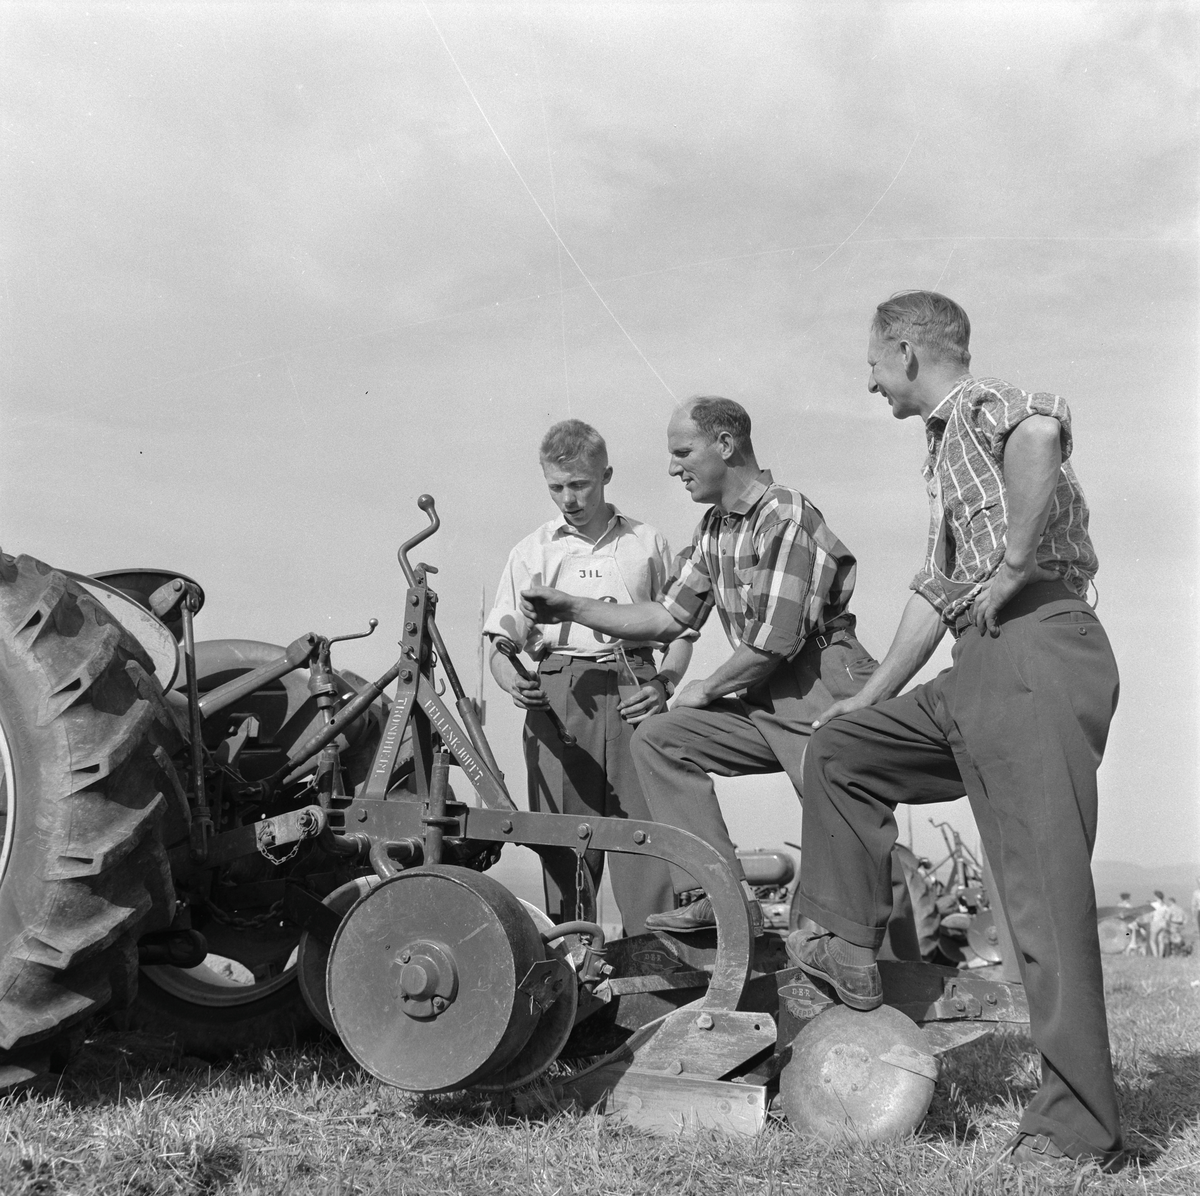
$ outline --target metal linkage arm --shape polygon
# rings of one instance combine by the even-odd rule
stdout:
[[[717,923],[717,951],[712,974],[701,1008],[736,1010],[750,973],[753,945],[750,917],[739,882],[729,865],[715,849],[690,832],[658,823],[612,818],[578,818],[571,816],[518,811],[508,815],[493,810],[469,809],[464,818],[464,833],[469,838],[517,842],[526,845],[581,847],[661,858],[687,871],[711,900]]]
[[[273,786],[282,780],[284,784],[291,784],[304,774],[300,769],[371,706],[398,675],[402,662],[397,663],[343,707],[330,723],[290,753],[288,760],[269,780],[268,784]]]
[[[205,718],[229,707],[248,695],[308,663],[317,649],[320,638],[314,633],[308,633],[293,641],[285,650],[284,655],[229,682],[206,693],[198,702],[201,718]]]

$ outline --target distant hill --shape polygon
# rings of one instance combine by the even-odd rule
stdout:
[[[1190,899],[1200,872],[1200,865],[1177,864],[1148,867],[1120,861],[1093,861],[1093,871],[1098,906],[1117,905],[1120,892],[1129,892],[1134,906],[1147,903],[1155,889],[1161,889],[1167,897],[1175,896],[1183,907],[1190,910]],[[508,847],[500,864],[490,873],[518,896],[541,907],[543,903],[539,861],[531,850]],[[609,916],[617,917],[606,878],[601,904]]]
[[[1119,861],[1093,861],[1092,868],[1098,906],[1117,904],[1120,892],[1129,892],[1135,905],[1147,901],[1156,889],[1161,889],[1167,897],[1175,896],[1185,909],[1190,908],[1190,899],[1200,873],[1200,864],[1173,864],[1150,867]]]

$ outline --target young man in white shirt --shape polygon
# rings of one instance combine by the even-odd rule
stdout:
[[[560,514],[517,544],[510,555],[483,633],[491,639],[490,667],[495,680],[527,714],[524,739],[530,809],[550,812],[645,819],[651,818],[629,749],[635,725],[665,709],[691,658],[692,639],[673,640],[657,667],[652,646],[603,636],[577,623],[539,625],[521,612],[520,592],[532,585],[548,585],[582,596],[623,604],[656,600],[671,572],[672,558],[666,539],[651,526],[624,515],[605,500],[605,488],[613,475],[604,440],[594,428],[576,419],[553,425],[541,443],[540,458],[549,493]],[[610,862],[612,886],[627,934],[642,934],[646,916],[674,908],[674,893],[666,863],[651,857],[613,854]],[[577,878],[575,853],[566,849],[543,855],[547,911],[556,922],[575,917]],[[495,647],[497,637],[508,638],[538,662],[537,680],[525,680]],[[600,886],[605,854],[589,850],[585,857],[594,885]],[[565,748],[547,714],[551,708],[578,742]]]

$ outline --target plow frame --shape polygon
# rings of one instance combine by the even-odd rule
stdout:
[[[625,1043],[572,1076],[522,1091],[515,1099],[522,1110],[576,1105],[615,1115],[657,1133],[711,1127],[737,1133],[759,1133],[766,1121],[773,1087],[788,1061],[793,1038],[835,1002],[786,960],[781,935],[771,931],[756,941],[738,878],[718,851],[688,831],[654,822],[524,811],[515,806],[483,730],[477,705],[466,696],[436,624],[437,594],[427,585],[432,566],[410,564],[407,553],[441,526],[431,496],[417,500],[431,524],[399,548],[398,558],[407,581],[399,659],[383,676],[337,710],[327,701],[324,728],[307,738],[262,786],[264,803],[311,773],[318,803],[220,833],[206,831],[172,853],[172,863],[182,869],[209,866],[311,838],[329,855],[387,880],[410,868],[461,863],[479,869],[493,864],[505,842],[538,849],[597,850],[655,857],[684,869],[711,900],[717,929],[692,935],[648,934],[610,944],[606,964],[581,985],[576,1025],[608,1004],[616,1008],[615,1024],[630,1033]],[[1006,985],[925,964],[881,964],[885,1002],[928,1027],[928,1056],[932,1056],[988,1032],[1001,1023],[1027,1021],[1023,995]],[[396,690],[369,772],[353,796],[339,791],[336,739],[394,680]],[[311,634],[292,643],[286,657],[201,700],[208,714],[290,669],[317,664],[329,670],[329,640]],[[311,894],[289,883],[286,916],[328,947],[355,907],[338,914]],[[479,797],[479,806],[455,801],[447,781],[450,763],[457,764]],[[398,781],[401,744],[412,743],[412,768]],[[454,708],[433,680],[439,666],[453,692]],[[197,823],[209,817],[205,802],[192,794]],[[594,922],[594,904],[580,912]],[[198,701],[190,674],[189,701]]]

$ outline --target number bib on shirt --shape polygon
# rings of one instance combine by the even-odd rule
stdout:
[[[549,584],[571,595],[617,603],[631,603],[632,599],[614,556],[570,555],[565,558],[555,580]],[[551,650],[595,656],[603,653],[619,641],[614,637],[606,636],[575,623],[564,623],[559,626],[555,635],[555,628],[547,628],[547,643]]]

